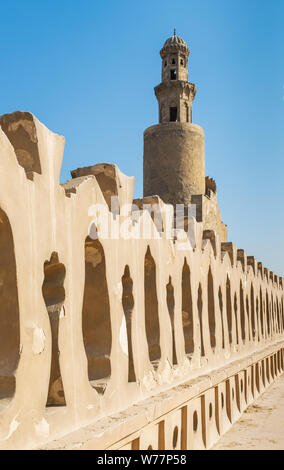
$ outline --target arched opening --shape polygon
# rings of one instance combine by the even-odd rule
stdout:
[[[256,320],[256,324],[257,338],[259,342],[260,340],[260,332],[258,327],[259,313],[259,298],[257,294],[256,297],[256,305],[255,309],[256,315],[255,322]]]
[[[15,391],[15,373],[18,366],[20,350],[20,330],[19,309],[17,284],[16,265],[13,236],[9,220],[5,212],[0,208],[0,399],[4,399],[13,398]]]
[[[268,336],[270,336],[270,311],[269,300],[268,293],[266,290],[266,316],[267,328]]]
[[[277,332],[279,335],[280,331],[280,318],[279,303],[277,297],[276,300],[276,306],[277,322]]]
[[[212,275],[211,268],[209,268],[208,275],[208,280],[207,284],[208,290],[208,319],[209,323],[210,339],[210,343],[212,348],[216,347],[215,329],[216,325],[215,324],[215,314],[214,293],[214,288],[213,279]]]
[[[271,316],[270,314],[271,322],[271,331],[272,335],[275,334],[275,312],[274,299],[272,293],[271,294],[271,304],[270,302],[271,308]]]
[[[282,326],[282,332],[284,329],[284,311],[283,296],[281,299],[281,310]]]
[[[193,320],[192,297],[191,288],[190,269],[185,258],[182,273],[182,320],[183,328],[185,343],[185,350],[186,354],[192,354],[194,351],[194,335],[193,337],[194,331]]]
[[[219,305],[221,318],[222,336],[222,347],[224,350],[225,346],[224,331],[224,327],[223,310],[223,304],[222,291],[220,286],[219,285],[218,297],[219,301]]]
[[[110,358],[112,341],[110,309],[108,289],[106,275],[106,267],[104,251],[102,245],[98,239],[92,239],[88,236],[85,241],[85,283],[83,300],[82,319],[83,340],[88,362],[88,375],[92,386],[100,393],[104,393],[107,381],[111,373],[111,363]]]
[[[200,329],[201,350],[201,355],[202,357],[205,356],[204,344],[203,333],[203,324],[202,319],[203,309],[202,290],[201,284],[199,284],[198,293],[198,299],[197,304],[199,317]]]
[[[158,309],[158,303],[156,283],[156,267],[155,262],[151,254],[149,245],[145,256],[144,269],[144,278],[145,300],[145,319],[146,335],[148,344],[149,356],[151,362],[156,362],[161,358],[160,339],[160,333]]]
[[[237,295],[235,292],[234,299],[234,309],[235,319],[236,335],[236,344],[239,344],[238,326],[238,308]]]
[[[66,405],[65,398],[64,389],[61,375],[59,358],[60,354],[58,339],[60,316],[65,316],[64,304],[65,296],[64,282],[66,273],[65,266],[59,262],[58,254],[54,251],[51,255],[50,260],[44,262],[44,279],[42,287],[42,292],[49,317],[51,329],[52,341],[52,347],[51,362],[49,386],[47,401],[47,406],[56,405]]]
[[[252,337],[254,340],[255,336],[255,332],[256,334],[255,327],[255,306],[254,289],[252,283],[251,286],[250,298],[251,310],[251,321]]]
[[[250,312],[249,299],[247,294],[246,297],[246,307],[248,326],[248,333],[249,341],[251,340],[251,336],[250,319]]]
[[[134,306],[133,287],[133,281],[130,275],[129,265],[126,265],[122,279],[123,292],[122,293],[122,303],[126,322],[126,326],[128,347],[128,382],[135,382],[136,380],[133,358],[132,341],[132,314]]]
[[[273,296],[274,302],[274,332],[276,335],[277,331],[277,298]]]
[[[230,281],[228,276],[227,275],[226,286],[226,302],[227,320],[228,326],[229,340],[230,345],[232,342],[232,309],[231,290],[231,286]]]
[[[280,297],[278,300],[279,319],[279,333],[282,333],[282,313],[281,306]]]
[[[283,319],[283,299],[279,299],[280,316],[280,320],[281,328],[280,332],[283,333],[283,326],[284,328]]]
[[[172,335],[172,362],[174,365],[177,364],[176,350],[175,343],[175,335],[174,314],[175,303],[174,294],[174,288],[171,281],[171,277],[170,275],[168,284],[166,285],[167,301],[167,305],[171,323]]]
[[[241,336],[243,341],[245,341],[245,310],[244,299],[244,295],[242,283],[240,280],[240,313],[241,331]]]
[[[263,313],[263,299],[262,290],[260,287],[260,321],[261,335],[262,339],[264,335],[264,330]]]

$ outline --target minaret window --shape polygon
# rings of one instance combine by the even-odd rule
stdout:
[[[177,120],[177,107],[170,107],[170,121],[172,122],[176,122]]]
[[[176,65],[174,64],[176,63],[174,57],[172,60],[172,65]]]
[[[164,62],[164,67],[168,66],[167,65],[167,61]]]
[[[184,63],[183,59],[181,59],[180,64],[183,65],[184,65]]]
[[[185,101],[184,105],[185,105],[186,120],[186,122],[189,122],[189,110],[188,105]]]
[[[176,80],[176,69],[172,69],[171,72],[171,80]]]

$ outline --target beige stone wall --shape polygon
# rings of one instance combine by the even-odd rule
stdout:
[[[259,352],[247,356],[217,370],[169,389],[111,416],[108,420],[102,419],[93,424],[68,434],[43,446],[44,450],[54,449],[59,450],[86,450],[90,449],[133,450],[199,450],[210,449],[231,427],[254,401],[277,380],[284,371],[284,342],[282,341]],[[173,463],[173,455],[168,454],[169,459],[168,463]]]
[[[0,119],[0,155],[1,260],[0,403],[0,449],[11,449],[40,447],[90,424],[101,423],[99,447],[109,447],[125,438],[134,429],[140,435],[145,424],[134,413],[129,421],[123,420],[133,405],[145,407],[143,416],[154,426],[159,416],[150,413],[159,406],[170,413],[180,406],[176,393],[187,383],[197,383],[201,376],[213,375],[235,363],[235,374],[239,373],[242,359],[250,357],[266,358],[265,349],[271,348],[269,355],[277,354],[283,338],[283,280],[231,243],[222,243],[217,232],[204,229],[203,223],[191,221],[196,243],[194,249],[184,231],[178,229],[173,240],[167,239],[166,233],[157,230],[149,212],[139,208],[132,212],[133,179],[122,174],[117,167],[100,166],[99,170],[79,171],[72,180],[60,186],[59,177],[65,139],[51,132],[32,115],[20,113]],[[173,213],[172,207],[157,200],[165,228]],[[109,196],[112,191],[119,197],[119,214],[109,212]],[[105,220],[115,236],[109,239],[100,233]],[[164,429],[174,429],[179,418],[177,414]],[[201,389],[197,387],[194,395],[185,395],[185,401],[198,398]],[[142,236],[147,228],[153,233],[149,240]],[[168,393],[172,401],[168,408],[163,400]],[[98,241],[92,238],[96,228],[99,234]],[[196,130],[199,143],[204,137]],[[114,430],[110,424],[120,422]],[[112,442],[107,430],[112,429]]]
[[[198,222],[203,222],[203,226],[204,230],[212,230],[216,232],[219,236],[221,242],[227,242],[227,227],[222,220],[220,210],[218,204],[217,198],[217,194],[210,190],[210,196],[196,195],[191,197],[191,204],[195,206],[196,216]]]

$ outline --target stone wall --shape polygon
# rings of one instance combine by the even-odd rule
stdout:
[[[0,224],[1,275],[0,386],[0,449],[40,448],[135,448],[208,447],[240,414],[247,404],[283,370],[283,280],[231,243],[222,243],[218,234],[195,220],[190,222],[195,241],[194,247],[184,231],[178,228],[173,239],[168,239],[165,228],[173,216],[173,208],[156,197],[156,202],[161,209],[158,230],[147,209],[132,208],[134,180],[122,174],[117,167],[105,165],[74,173],[75,178],[60,186],[59,177],[65,139],[51,132],[29,113],[18,113],[0,118]],[[119,210],[112,213],[109,209],[109,194],[117,195]],[[102,227],[105,221],[111,237],[107,236]],[[185,437],[191,419],[193,424]],[[200,422],[207,423],[206,432]],[[227,405],[221,414],[222,403]]]
[[[217,194],[210,190],[210,196],[205,195],[196,195],[191,196],[191,204],[195,205],[196,218],[198,222],[203,222],[203,230],[212,230],[216,232],[219,236],[221,242],[227,242],[227,228],[226,224],[222,220],[220,211],[217,200]]]

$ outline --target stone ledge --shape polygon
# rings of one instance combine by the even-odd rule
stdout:
[[[180,408],[191,399],[196,398],[211,388],[217,385],[253,364],[274,353],[284,346],[284,341],[279,341],[273,345],[269,346],[242,359],[235,361],[224,367],[213,371],[206,375],[201,376],[160,393],[132,406],[121,412],[99,420],[85,427],[79,429],[49,443],[39,448],[41,450],[65,450],[108,449],[106,448],[118,449],[128,442],[131,435],[131,441],[135,440],[139,435],[142,429],[150,424],[155,424],[164,416],[169,413]]]

